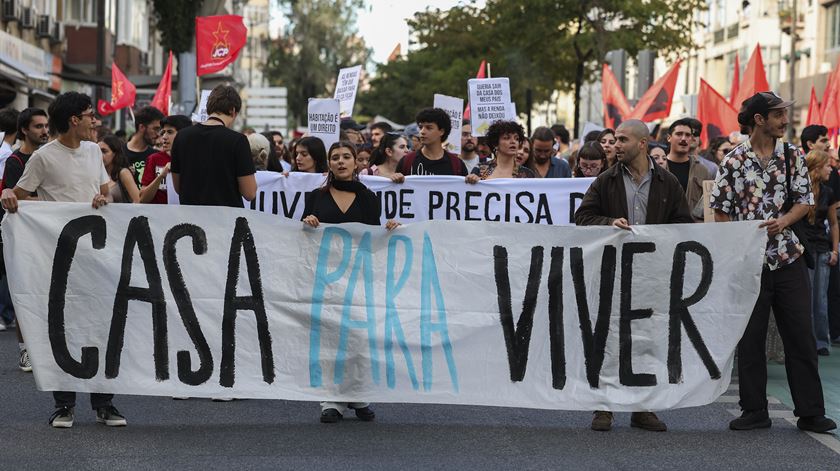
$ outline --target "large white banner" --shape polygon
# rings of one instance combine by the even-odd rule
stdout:
[[[766,232],[756,222],[635,227],[632,232],[609,227],[554,227],[542,225],[432,221],[404,226],[389,233],[384,228],[351,224],[307,228],[285,224],[268,214],[229,208],[113,204],[94,211],[89,204],[22,202],[19,213],[7,215],[1,228],[12,295],[40,389],[173,396],[223,396],[276,399],[438,403],[613,411],[657,410],[707,404],[728,388],[735,349],[757,298]]]
[[[362,176],[361,181],[370,189],[379,195],[382,207],[382,223],[392,218],[404,223],[435,220],[515,222],[555,225],[574,224],[574,213],[594,178],[556,179],[503,179],[483,181],[476,184],[466,184],[463,177],[447,176],[408,176],[402,184],[393,183],[388,177]],[[304,208],[306,194],[319,188],[326,178],[320,174],[293,172],[287,177],[277,172],[256,172],[258,191],[254,201],[243,200],[247,208],[282,216],[293,222],[300,221]],[[168,200],[170,204],[178,204],[178,196],[173,185],[168,185]]]

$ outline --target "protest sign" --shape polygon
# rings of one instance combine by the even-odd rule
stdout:
[[[372,191],[379,195],[382,207],[381,222],[393,219],[406,223],[430,220],[495,221],[559,225],[573,224],[574,214],[593,178],[557,179],[503,179],[483,181],[473,185],[464,183],[464,177],[444,176],[408,176],[403,184],[393,183],[388,177],[362,176],[361,181]],[[256,173],[258,190],[254,202],[244,201],[244,207],[281,216],[295,222],[299,221],[303,213],[305,195],[323,185],[325,177],[320,174],[293,172],[286,177],[276,172],[261,171]],[[178,196],[172,185],[168,185],[168,204],[178,204]]]
[[[331,145],[339,140],[340,128],[339,101],[335,99],[328,99],[310,98],[308,104],[308,135],[321,139],[326,149],[329,149]]]
[[[198,123],[204,122],[208,119],[207,108],[207,103],[211,90],[201,90],[201,94],[199,104],[196,113],[193,113],[191,118],[193,122]]]
[[[584,125],[580,136],[579,143],[581,147],[584,143],[585,136],[591,132],[597,131],[601,131],[605,129],[604,127],[594,123],[587,121]]]
[[[446,150],[457,155],[461,154],[461,132],[464,106],[463,99],[435,93],[434,98],[433,107],[442,109],[447,112],[451,121],[452,127],[447,140]]]
[[[324,225],[316,229],[282,223],[270,215],[235,208],[149,205],[109,205],[94,211],[89,203],[21,202],[19,212],[7,215],[1,228],[10,288],[39,389],[143,395],[466,404],[557,409],[632,411],[707,405],[728,388],[735,348],[746,326],[758,294],[766,234],[757,221],[720,224],[640,225],[629,231],[607,226],[585,228],[435,221],[407,225],[392,231],[358,224]]]
[[[491,123],[500,120],[516,120],[516,111],[511,99],[509,79],[503,78],[477,79],[468,79],[468,84],[471,113],[472,136],[484,136]]]
[[[353,109],[356,97],[362,66],[358,65],[353,67],[340,69],[335,88],[334,98],[340,101],[340,114],[341,118],[347,118],[353,116]]]

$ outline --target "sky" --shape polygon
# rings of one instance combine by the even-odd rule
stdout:
[[[469,3],[469,0],[429,0],[423,1],[401,0],[366,0],[366,9],[358,12],[357,24],[358,30],[368,46],[373,50],[372,60],[380,64],[385,62],[397,43],[401,44],[403,53],[407,52],[409,31],[406,20],[413,16],[415,12],[423,11],[428,8],[446,10],[460,3]],[[272,29],[275,30],[283,22],[278,17],[278,12],[273,12]],[[484,6],[485,0],[476,0],[475,3],[480,6]]]
[[[402,45],[403,54],[407,51],[409,31],[406,19],[413,16],[415,12],[423,11],[427,8],[446,10],[460,3],[468,3],[468,0],[429,0],[423,1],[389,0],[367,0],[367,11],[359,11],[358,16],[358,29],[368,46],[373,49],[373,62],[384,63],[398,42]],[[478,0],[476,4],[483,5],[485,0]]]

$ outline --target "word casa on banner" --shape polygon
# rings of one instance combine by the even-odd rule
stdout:
[[[605,226],[584,228],[438,221],[409,224],[390,232],[380,227],[351,224],[306,228],[263,213],[222,207],[126,206],[92,210],[88,204],[22,202],[20,212],[6,216],[2,229],[11,292],[28,344],[39,389],[160,395],[217,396],[310,400],[448,403],[560,409],[631,411],[708,404],[727,389],[734,353],[758,294],[765,233],[753,222],[706,225],[639,226],[628,232]],[[719,243],[740,240],[744,245]]]

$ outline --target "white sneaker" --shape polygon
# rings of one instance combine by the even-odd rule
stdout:
[[[217,398],[212,398],[212,401],[215,402],[229,402],[234,401],[234,398],[228,397],[215,397]]]
[[[1,320],[0,321],[0,332],[8,330],[7,329],[7,327],[5,323]]]
[[[32,368],[30,358],[27,349],[24,349],[20,351],[19,361],[18,365],[21,371],[27,372],[31,372]]]

